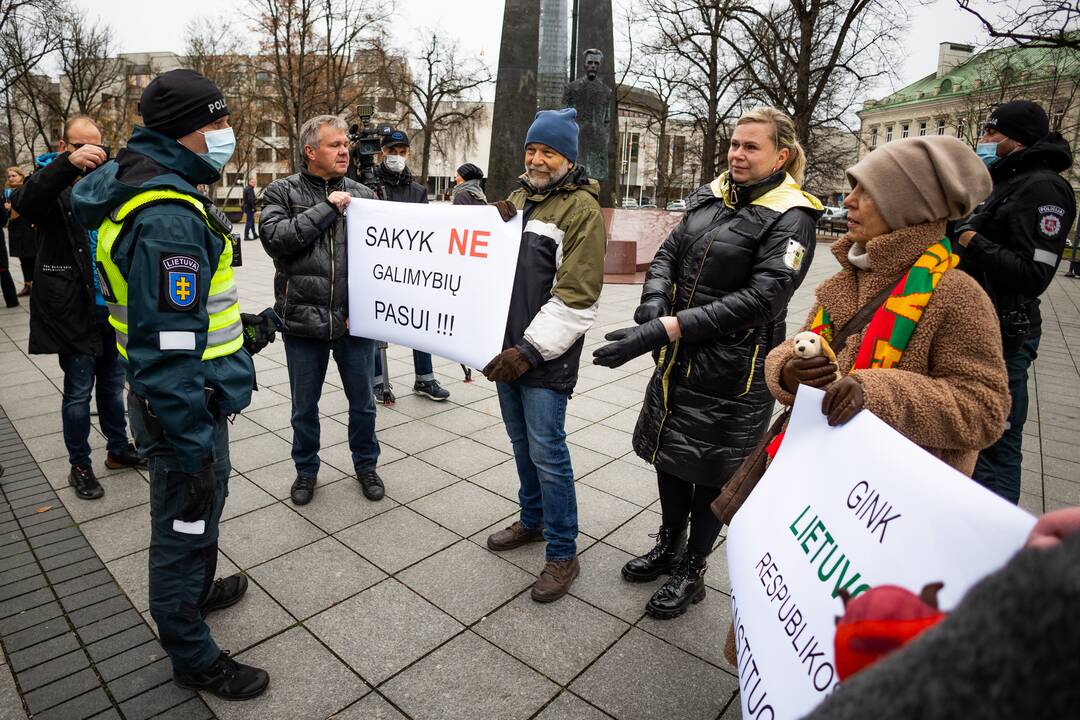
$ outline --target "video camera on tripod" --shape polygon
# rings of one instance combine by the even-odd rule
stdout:
[[[382,138],[391,132],[391,127],[387,124],[372,125],[371,119],[374,114],[374,106],[370,103],[361,103],[356,107],[358,121],[350,127],[348,135],[350,142],[350,163],[347,177],[363,184],[373,191],[379,199],[383,196],[381,183],[375,173],[376,159],[380,152]]]

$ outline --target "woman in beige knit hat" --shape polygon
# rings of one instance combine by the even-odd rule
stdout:
[[[989,174],[975,153],[960,140],[945,135],[896,140],[875,150],[846,172],[853,189],[844,204],[848,211],[848,233],[831,247],[843,269],[816,288],[816,303],[804,328],[828,338],[887,288],[893,289],[862,330],[849,337],[837,360],[842,377],[834,382],[837,367],[824,358],[797,359],[789,342],[776,347],[766,358],[765,378],[777,401],[790,406],[800,383],[826,389],[822,410],[831,425],[841,425],[866,408],[917,444],[967,475],[972,473],[979,450],[992,444],[1002,433],[1009,408],[1009,395],[996,314],[986,293],[965,273],[953,271],[958,261],[944,232],[947,220],[967,216],[992,189]]]

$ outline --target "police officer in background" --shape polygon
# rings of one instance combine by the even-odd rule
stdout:
[[[380,199],[398,202],[428,204],[427,190],[414,180],[407,165],[410,148],[408,134],[401,130],[393,130],[383,136],[381,143],[384,160],[374,169],[382,189]],[[430,353],[413,349],[415,379],[414,392],[435,401],[446,401],[451,394],[439,384],[435,377]],[[375,354],[375,366],[374,393],[377,398],[383,397],[383,371],[379,354]]]
[[[994,445],[981,452],[973,476],[976,481],[1015,504],[1020,500],[1023,426],[1027,416],[1028,400],[1027,383],[1029,366],[1035,360],[1041,334],[1040,295],[1049,287],[1065,248],[1067,233],[1075,220],[1075,197],[1069,184],[1060,174],[1072,166],[1072,150],[1059,132],[1051,132],[1046,112],[1034,102],[1019,100],[998,104],[988,119],[977,152],[990,169],[994,187],[990,195],[956,230],[962,260],[959,266],[977,280],[991,298],[999,315],[1012,404],[1004,435]]]
[[[130,383],[129,410],[139,449],[149,457],[151,528],[149,606],[178,685],[237,701],[261,695],[270,681],[266,671],[236,662],[216,646],[204,618],[210,612],[237,603],[248,587],[242,573],[215,582],[218,530],[230,471],[227,418],[248,406],[256,375],[245,339],[231,263],[230,223],[195,186],[217,182],[236,145],[224,97],[212,81],[190,70],[173,70],[154,79],[143,92],[138,107],[146,127],[136,126],[125,151],[76,186],[72,204],[83,226],[99,228],[96,265]]]

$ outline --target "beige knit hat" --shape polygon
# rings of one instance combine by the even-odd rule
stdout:
[[[955,137],[932,135],[904,139],[887,143],[872,151],[846,172],[851,185],[860,184],[872,199],[890,228],[895,230],[927,222],[965,217],[990,194],[992,187],[990,175],[984,164],[970,147]]]

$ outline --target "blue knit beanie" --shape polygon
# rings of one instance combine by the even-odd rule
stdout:
[[[542,143],[552,148],[564,156],[571,162],[576,162],[578,154],[578,143],[579,129],[576,121],[577,111],[572,108],[557,110],[544,110],[537,113],[533,122],[528,131],[525,141],[526,146],[531,143]]]

